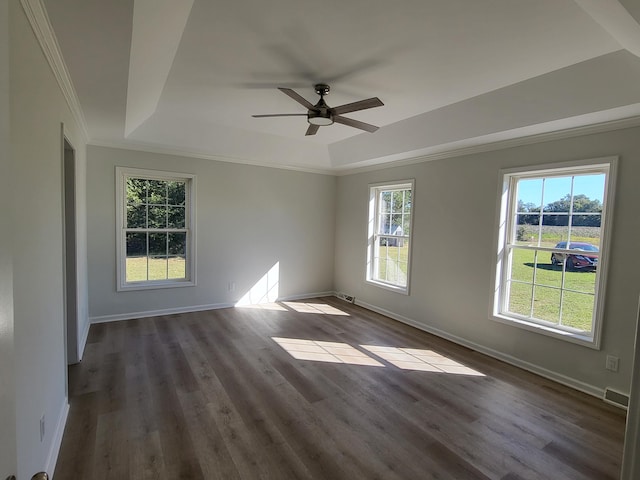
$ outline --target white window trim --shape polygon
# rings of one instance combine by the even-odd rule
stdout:
[[[602,328],[604,317],[605,297],[613,214],[618,156],[612,156],[576,161],[505,169],[499,170],[498,195],[497,199],[495,237],[493,245],[497,246],[493,256],[495,268],[492,269],[491,290],[492,301],[489,318],[502,323],[598,350],[600,349]],[[502,286],[506,280],[507,270],[502,268],[507,237],[510,226],[507,216],[508,205],[515,203],[513,189],[509,187],[513,176],[531,177],[559,175],[570,173],[576,169],[590,170],[608,169],[603,200],[604,208],[601,221],[601,244],[596,282],[594,326],[591,336],[558,328],[551,324],[545,325],[542,321],[537,322],[502,313],[501,306],[504,301],[502,297]]]
[[[191,174],[122,167],[116,167],[116,268],[117,278],[116,283],[117,291],[144,290],[196,286],[196,280],[196,176]],[[186,279],[182,280],[171,279],[167,280],[153,280],[142,282],[126,282],[126,244],[125,235],[126,203],[125,199],[126,187],[126,181],[127,177],[133,177],[154,180],[187,180],[189,184],[186,190],[186,223],[188,231],[186,250]]]
[[[406,295],[410,294],[411,272],[411,264],[413,243],[412,239],[415,210],[415,179],[407,179],[397,181],[378,183],[368,185],[369,194],[368,213],[367,244],[366,271],[365,282],[387,290]],[[407,285],[405,287],[382,281],[373,278],[373,267],[374,250],[376,247],[375,234],[377,223],[376,216],[377,208],[377,191],[387,189],[407,189],[411,189],[411,202],[410,235],[404,236],[409,242],[407,262]]]

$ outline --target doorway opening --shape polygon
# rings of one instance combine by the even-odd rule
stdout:
[[[75,149],[63,134],[63,208],[64,228],[63,232],[64,238],[64,299],[65,345],[67,364],[74,364],[79,362],[78,339],[78,318],[77,269],[76,214],[76,162]]]

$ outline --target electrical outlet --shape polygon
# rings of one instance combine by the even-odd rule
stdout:
[[[611,355],[607,355],[606,358],[606,369],[611,371],[613,372],[617,372],[618,370],[619,362],[619,358]]]
[[[228,291],[230,292],[234,292],[236,287],[236,286],[235,282],[229,282],[228,285]]]
[[[42,442],[44,438],[45,434],[45,415],[43,414],[40,420],[40,441]]]

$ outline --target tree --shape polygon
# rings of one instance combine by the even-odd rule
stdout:
[[[597,199],[592,200],[587,196],[583,194],[574,195],[573,200],[573,210],[571,210],[571,195],[567,194],[559,200],[550,203],[545,206],[543,210],[545,214],[543,222],[544,225],[556,225],[567,226],[569,220],[568,215],[569,211],[573,213],[572,222],[572,226],[600,226],[601,222],[601,215],[603,207],[602,203]],[[590,213],[593,215],[577,215],[580,213]],[[555,213],[562,213],[566,215],[552,215]]]
[[[531,202],[524,203],[522,200],[518,200],[518,219],[517,221],[518,225],[537,225],[539,222],[539,217],[540,209],[539,205],[537,205]]]

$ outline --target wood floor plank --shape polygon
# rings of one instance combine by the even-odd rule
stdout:
[[[619,477],[625,421],[624,412],[589,396],[338,299],[331,297],[248,308],[234,308],[92,325],[83,361],[69,369],[70,412],[55,473],[56,480],[105,479],[346,480],[357,479],[520,480],[605,480]],[[304,355],[278,338],[301,342],[317,353]],[[424,358],[439,362],[442,368],[425,367]],[[414,362],[405,362],[410,351]]]

